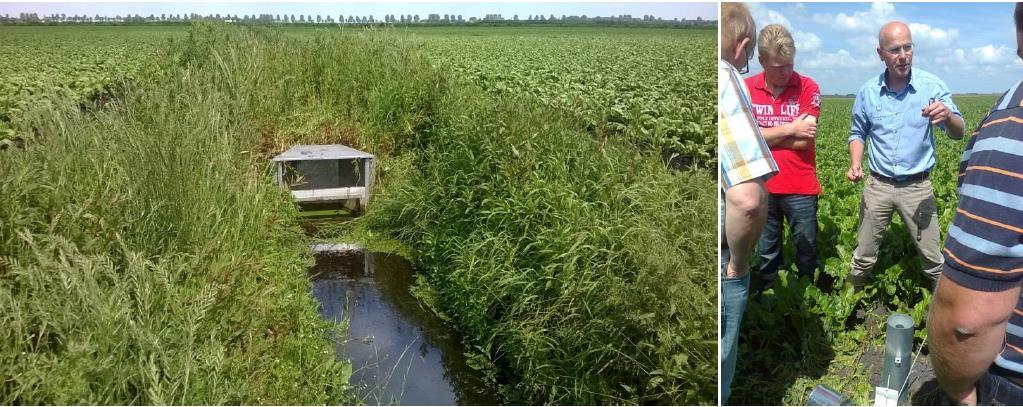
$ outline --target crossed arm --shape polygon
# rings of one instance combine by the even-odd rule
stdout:
[[[817,118],[811,115],[802,115],[792,122],[773,127],[761,127],[761,132],[765,140],[770,147],[780,147],[798,150],[806,149],[813,145],[814,141]]]

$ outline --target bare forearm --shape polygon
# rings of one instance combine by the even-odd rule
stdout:
[[[731,258],[730,259],[729,268],[735,271],[736,275],[730,277],[741,277],[748,272],[751,255],[760,236],[766,217],[766,205],[767,195],[762,182],[758,180],[748,182],[734,186],[726,191],[725,210],[725,232]]]
[[[813,146],[815,142],[811,139],[802,139],[788,138],[774,146],[776,147],[785,148],[795,150],[805,150]]]
[[[951,114],[945,124],[949,137],[956,140],[961,139],[965,133],[965,123],[963,118],[959,116]]]
[[[792,134],[792,130],[788,123],[773,127],[761,127],[761,132],[767,144],[772,147],[789,139]]]
[[[849,149],[851,162],[853,166],[860,167],[862,166],[862,159],[864,148],[863,142],[858,140],[853,141],[849,142]]]
[[[941,386],[950,397],[956,400],[962,400],[974,390],[976,383],[990,366],[1001,349],[1004,339],[1006,324],[1019,297],[1019,288],[1001,293],[983,293],[970,290],[943,276],[931,305],[927,326],[931,342],[930,349],[937,377]]]

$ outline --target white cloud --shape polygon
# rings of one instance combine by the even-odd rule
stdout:
[[[850,52],[844,49],[840,49],[835,53],[822,52],[818,52],[810,58],[798,64],[797,68],[803,67],[811,69],[819,69],[823,70],[838,69],[849,69],[872,68],[881,67],[879,60],[875,58],[854,57]]]
[[[769,10],[766,14],[766,18],[759,21],[764,21],[764,26],[771,24],[781,24],[787,28],[791,29],[792,26],[790,22],[785,16],[778,12],[773,10]]]
[[[770,24],[780,24],[791,30],[792,26],[789,20],[782,14],[774,10],[767,8],[764,4],[758,3],[747,3],[758,30]]]
[[[1003,46],[995,47],[990,44],[985,46],[971,49],[971,53],[976,57],[978,62],[985,63],[1002,63],[1011,62],[1015,56],[1007,47]]]
[[[849,31],[860,31],[866,29],[872,22],[856,16],[849,16],[844,13],[839,13],[835,18],[836,27]]]
[[[965,69],[999,69],[1019,65],[1020,62],[1016,56],[1015,51],[1003,45],[997,46],[989,44],[979,47],[972,48],[968,50],[960,48],[955,49],[950,53],[944,56],[935,59],[938,64],[949,66],[953,66]]]
[[[870,15],[881,17],[890,17],[895,15],[895,9],[893,3],[883,2],[876,2],[872,3]]]
[[[959,37],[959,30],[953,28],[947,30],[930,26],[930,25],[918,23],[908,23],[913,39],[914,43],[924,47],[931,47],[944,49],[952,44],[956,43]]]
[[[876,55],[876,49],[878,45],[877,33],[872,34],[851,36],[847,38],[847,42],[853,50],[857,53]]]
[[[861,32],[878,31],[885,22],[892,20],[895,16],[895,8],[893,4],[884,2],[876,2],[871,4],[870,10],[866,11],[855,12],[851,14],[839,13],[837,15],[825,14],[817,14],[813,16],[816,22],[833,26],[837,29],[844,31],[855,32]]]
[[[797,30],[793,34],[793,38],[795,42],[797,53],[813,53],[821,49],[822,41],[816,34]]]
[[[751,13],[759,30],[770,24],[780,24],[787,28],[791,33],[797,49],[797,53],[810,53],[818,51],[821,47],[823,43],[819,36],[811,32],[807,32],[795,29],[789,19],[782,14],[774,10],[767,8],[764,4],[756,3],[748,3]],[[798,6],[802,7],[801,2]]]

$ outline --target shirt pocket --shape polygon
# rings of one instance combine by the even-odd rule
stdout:
[[[896,130],[898,125],[899,115],[895,112],[882,110],[871,113],[871,123],[875,133],[885,134]]]

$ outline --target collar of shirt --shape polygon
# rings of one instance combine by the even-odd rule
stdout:
[[[719,61],[718,66],[719,70],[726,70],[724,71],[733,70],[738,71],[731,63],[719,57]]]
[[[786,89],[782,91],[782,95],[772,95],[772,89],[766,84],[766,75],[764,71],[762,71],[753,77],[753,83],[755,88],[762,90],[776,99],[783,95],[792,88],[798,86],[801,80],[800,75],[794,71],[786,85]]]
[[[909,79],[906,85],[903,89],[898,92],[892,91],[888,86],[886,82],[887,69],[882,72],[878,78],[878,84],[882,93],[887,92],[895,94],[896,96],[901,94],[910,90],[910,88],[916,89],[914,80],[914,76],[912,70],[910,72]]]

